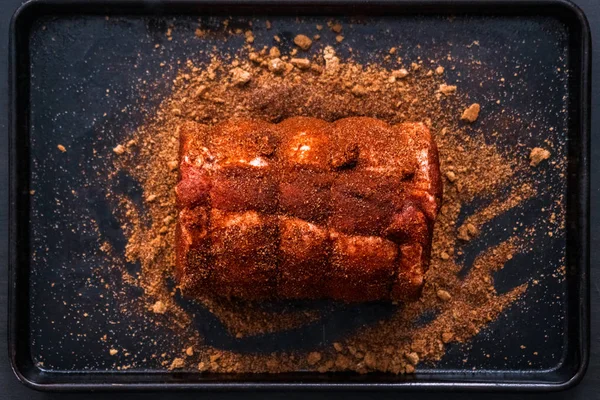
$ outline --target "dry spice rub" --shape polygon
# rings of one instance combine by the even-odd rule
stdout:
[[[486,103],[472,104],[463,97],[460,86],[445,80],[445,65],[415,63],[393,69],[378,65],[363,65],[340,58],[333,47],[326,46],[318,55],[310,58],[303,55],[303,49],[311,46],[309,35],[303,35],[289,48],[253,48],[251,40],[246,42],[244,51],[232,58],[224,58],[215,54],[207,65],[183,64],[174,82],[173,91],[133,135],[115,148],[116,169],[127,172],[142,184],[144,192],[144,214],[127,196],[119,199],[122,221],[128,239],[127,258],[141,264],[142,271],[131,283],[144,289],[145,308],[150,320],[155,316],[189,339],[193,351],[166,349],[173,358],[164,362],[165,368],[220,372],[280,372],[301,370],[412,373],[420,363],[438,360],[444,355],[447,343],[466,342],[513,304],[528,287],[525,283],[499,295],[494,286],[493,274],[517,253],[527,250],[526,235],[515,236],[482,251],[466,274],[460,257],[464,243],[476,239],[486,223],[537,194],[528,179],[516,179],[518,171],[530,169],[529,160],[512,158],[484,140],[483,133],[478,131],[478,118],[486,114]],[[398,306],[391,315],[372,325],[359,328],[329,347],[302,351],[284,351],[265,354],[223,350],[207,345],[192,323],[193,313],[178,303],[168,282],[175,272],[175,231],[177,215],[175,188],[178,181],[179,126],[191,122],[213,127],[233,118],[258,119],[274,124],[299,115],[331,122],[347,117],[366,116],[382,120],[391,125],[412,121],[423,121],[438,144],[443,187],[443,202],[432,233],[431,257],[420,301]],[[321,308],[273,310],[258,303],[219,299],[199,294],[199,303],[219,319],[231,336],[238,339],[288,330],[315,323],[328,316]],[[465,219],[459,218],[462,208],[476,199],[489,199]],[[552,157],[537,150],[532,155],[532,165]],[[436,315],[428,324],[416,324],[420,317],[432,312]],[[341,25],[332,23],[330,27],[334,32],[342,32]],[[499,196],[498,189],[513,187]],[[390,56],[398,52],[393,47]]]

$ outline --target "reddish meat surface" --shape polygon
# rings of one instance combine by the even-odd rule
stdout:
[[[349,302],[380,300],[410,301],[419,297],[428,265],[433,224],[440,206],[442,190],[437,150],[427,128],[421,123],[408,123],[392,126],[376,119],[361,117],[343,119],[330,123],[315,118],[297,117],[275,124],[249,119],[233,119],[210,128],[193,122],[180,125],[180,179],[176,189],[179,214],[176,239],[177,276],[185,295],[195,296],[204,293],[254,300],[267,299],[305,299],[328,298]]]

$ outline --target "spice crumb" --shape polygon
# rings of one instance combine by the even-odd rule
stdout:
[[[444,344],[448,343],[452,340],[454,336],[452,332],[443,332],[442,335],[442,340]]]
[[[241,68],[235,68],[231,70],[232,79],[232,83],[235,85],[239,85],[239,86],[247,84],[251,79],[251,74]]]
[[[412,353],[407,353],[405,356],[409,362],[413,365],[417,365],[419,361],[419,357],[417,353],[415,352],[410,352]]]
[[[440,289],[440,290],[437,291],[437,297],[441,300],[445,302],[450,300],[452,297],[448,291]]]
[[[170,366],[169,365],[169,370],[180,369],[184,367],[185,365],[185,363],[183,359],[178,357],[174,359],[173,360]]]
[[[530,166],[535,167],[536,167],[543,161],[548,159],[551,155],[551,154],[548,150],[541,148],[537,147],[532,149],[530,155],[529,154],[530,162]]]
[[[360,85],[354,85],[351,90],[352,94],[359,97],[366,95],[368,92],[366,88]]]
[[[309,49],[310,48],[312,44],[312,40],[308,37],[306,35],[300,34],[294,38],[294,43],[303,50],[305,51]]]
[[[157,301],[151,307],[153,312],[159,314],[163,314],[165,313],[167,309],[165,304],[161,301]]]
[[[57,146],[58,150],[59,150],[64,153],[65,152],[68,150],[61,144],[58,144]]]
[[[392,71],[391,76],[397,79],[402,79],[408,76],[409,74],[409,72],[404,68],[400,68],[402,69]]]
[[[310,60],[309,60],[305,58],[292,58],[290,61],[291,64],[300,69],[306,69],[310,68],[311,63]]]
[[[320,353],[318,352],[312,352],[308,354],[307,361],[310,366],[315,365],[320,361],[322,357]]]
[[[454,85],[440,84],[439,88],[439,92],[447,96],[456,92],[457,88],[458,87]]]
[[[120,155],[124,153],[125,151],[125,147],[120,144],[113,148],[113,152],[118,155]]]
[[[461,120],[471,123],[475,122],[478,118],[480,111],[480,106],[478,103],[474,103],[466,109],[465,109],[463,113],[462,112]]]
[[[479,233],[479,229],[472,224],[471,223],[467,223],[466,226],[467,231],[470,236],[473,237],[478,235]]]
[[[377,359],[375,355],[371,352],[367,352],[364,357],[364,362],[366,366],[372,369],[375,369],[377,366]]]
[[[269,49],[269,56],[272,58],[277,58],[281,57],[281,53],[278,47],[274,46]]]
[[[458,178],[454,172],[452,171],[447,171],[445,175],[448,180],[453,183],[454,182],[458,179]]]
[[[286,64],[279,58],[274,58],[268,62],[268,70],[276,74],[281,74],[284,70],[285,72]]]
[[[173,160],[168,162],[167,165],[170,171],[174,171],[178,169],[178,162]]]
[[[119,351],[113,348],[112,347],[109,351],[109,354],[112,356],[116,355],[118,352]]]

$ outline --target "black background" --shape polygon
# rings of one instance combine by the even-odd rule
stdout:
[[[600,343],[600,336],[597,331],[598,323],[592,313],[592,338],[591,361],[588,373],[583,382],[576,388],[570,391],[551,395],[552,398],[562,398],[568,396],[574,396],[578,398],[600,398],[600,387],[599,383],[600,365],[595,356],[599,351]],[[13,12],[19,5],[21,1],[3,0],[0,3],[3,7],[0,18],[3,38],[0,42],[0,59],[2,63],[0,70],[0,91],[3,110],[0,114],[0,125],[6,133],[8,104],[6,75],[7,71],[8,23]],[[45,398],[54,398],[62,395],[36,393],[19,384],[10,369],[6,351],[0,351],[0,399],[22,399],[26,397]],[[598,216],[593,206],[591,223],[592,231],[592,255],[592,306],[600,301],[600,280],[596,275],[593,268],[597,253],[596,247],[598,226],[595,222]],[[600,33],[600,4],[597,0],[581,0],[575,2],[582,7],[590,22],[593,38],[599,38]],[[7,260],[7,241],[8,225],[7,194],[6,189],[0,207],[0,239],[2,243],[0,249],[0,256],[2,260]],[[7,262],[0,263],[0,274],[1,284],[4,289],[0,294],[0,315],[2,316],[0,336],[0,342],[5,344],[6,336],[6,281],[7,275],[6,270]],[[3,183],[2,188],[8,188],[8,135],[4,134],[1,139],[0,152],[2,165],[0,178]],[[469,396],[464,394],[450,396],[446,394],[404,394],[419,398],[428,398],[441,397],[446,398],[481,397],[481,393]],[[592,173],[591,177],[592,187],[592,205],[596,203],[596,164],[592,161]],[[107,398],[110,394],[103,395],[75,394],[61,396],[75,398],[81,397],[90,398]],[[592,160],[600,152],[596,141],[592,139]],[[261,394],[261,397],[278,397],[291,395],[287,393],[275,393],[271,394]],[[165,394],[153,396],[144,393],[144,398],[164,398],[173,394]],[[119,394],[118,398],[139,398],[141,395],[129,394]],[[181,394],[182,399],[203,396],[196,392],[195,394]],[[210,395],[224,398],[236,396],[236,394],[224,393]],[[367,395],[344,393],[339,396],[350,397],[367,397]],[[310,394],[310,396],[329,397],[338,396],[337,394],[330,393],[326,394]],[[597,116],[593,114],[592,129],[593,133],[597,125]],[[506,395],[485,395],[495,398],[506,398]],[[398,395],[381,393],[376,395],[384,397]],[[593,67],[595,72],[600,65],[597,59]],[[593,105],[597,102],[597,93],[593,93]],[[509,398],[521,398],[525,395],[514,395]],[[241,396],[251,394],[237,394]],[[297,393],[297,397],[304,396]]]

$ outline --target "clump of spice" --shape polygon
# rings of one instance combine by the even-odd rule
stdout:
[[[294,39],[294,43],[303,50],[307,50],[311,47],[312,43],[311,39],[305,35],[299,34],[301,35],[297,35]]]
[[[533,148],[530,154],[530,165],[533,167],[537,167],[541,162],[550,158],[551,153],[547,150],[542,148],[536,147],[537,148]]]
[[[478,103],[474,103],[464,110],[461,117],[461,120],[471,123],[475,122],[477,119],[479,115],[480,110],[480,106]]]

